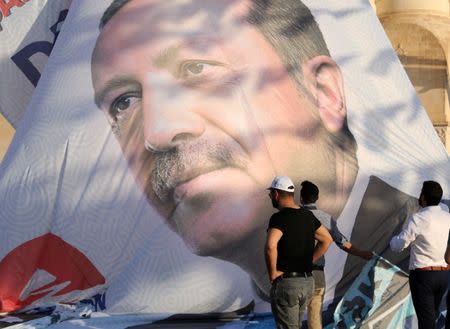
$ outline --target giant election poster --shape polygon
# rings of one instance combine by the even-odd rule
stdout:
[[[275,174],[291,176],[297,188],[304,179],[318,184],[320,191],[319,207],[334,216],[341,231],[358,247],[372,251],[407,271],[408,252],[393,254],[388,247],[390,237],[400,229],[409,215],[418,209],[417,199],[423,180],[439,180],[448,200],[450,190],[449,159],[368,1],[271,0],[221,1],[152,0],[80,1],[73,2],[45,70],[0,169],[0,304],[2,312],[91,298],[99,309],[111,313],[136,312],[161,314],[223,312],[238,310],[254,302],[256,312],[268,311],[269,283],[263,257],[263,248],[269,217],[274,212],[266,190]],[[324,310],[331,314],[366,263],[332,246],[326,256],[327,291]]]

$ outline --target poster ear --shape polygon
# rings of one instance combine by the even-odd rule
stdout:
[[[346,110],[345,97],[343,87],[343,83],[342,74],[336,62],[328,56],[316,56],[303,64],[303,72],[308,90],[314,98],[319,111],[319,115],[326,129],[331,133],[335,133],[342,129],[345,122],[347,113]]]

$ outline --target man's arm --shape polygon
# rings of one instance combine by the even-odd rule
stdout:
[[[314,237],[317,241],[317,243],[314,250],[313,257],[313,263],[317,262],[325,253],[328,249],[333,240],[328,230],[322,225],[315,231],[315,235]]]
[[[447,264],[450,264],[450,244],[448,244],[445,252],[445,260]]]
[[[364,259],[369,260],[372,258],[373,254],[371,251],[363,250],[360,249],[355,247],[339,230],[337,226],[336,219],[335,221],[332,217],[331,222],[331,234],[333,239],[337,246],[346,252],[353,255],[360,257]]]
[[[447,247],[445,252],[445,256],[444,257],[447,264],[450,264],[450,232],[449,230],[449,234]]]
[[[348,253],[362,258],[366,260],[370,260],[372,258],[373,254],[372,252],[367,250],[363,250],[359,249],[354,246],[353,246],[351,242],[348,241],[343,244],[342,249]]]
[[[271,284],[277,277],[282,276],[283,272],[278,271],[276,267],[278,254],[277,247],[278,243],[281,238],[283,234],[281,230],[274,228],[270,228],[267,234],[267,238],[265,246],[265,256],[266,264]]]
[[[390,242],[390,248],[395,252],[400,252],[409,246],[410,243],[415,240],[416,236],[417,228],[417,226],[414,220],[414,216],[411,216],[408,220],[399,234],[395,236],[393,236]]]

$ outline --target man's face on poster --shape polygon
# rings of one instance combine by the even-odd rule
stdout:
[[[221,247],[242,239],[266,224],[265,220],[272,211],[265,189],[276,174],[285,174],[296,178],[316,168],[326,157],[320,150],[320,142],[327,134],[310,101],[301,95],[277,54],[257,29],[246,22],[248,3],[244,1],[155,1],[133,0],[118,11],[102,30],[97,42],[92,61],[92,76],[97,105],[107,116],[137,182],[149,201],[166,220],[169,226],[198,254],[214,254]]]

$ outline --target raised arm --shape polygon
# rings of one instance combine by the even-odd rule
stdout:
[[[343,248],[342,249],[348,253],[362,258],[366,260],[370,260],[372,258],[373,254],[371,251],[366,250],[362,250],[357,248],[349,241],[348,241],[343,244]]]
[[[364,259],[369,260],[372,258],[373,254],[371,251],[363,250],[360,249],[354,246],[340,231],[337,226],[336,222],[332,217],[331,222],[331,230],[330,232],[334,241],[337,245],[340,248],[346,252],[353,255],[360,257]]]
[[[445,252],[445,260],[447,264],[450,264],[450,244],[448,244]]]
[[[414,216],[411,216],[405,224],[401,232],[397,235],[392,237],[390,243],[390,248],[395,252],[400,252],[409,246],[411,242],[415,240],[418,230],[417,225],[414,219]]]
[[[449,231],[449,235],[447,247],[445,253],[445,260],[447,264],[450,264],[450,233]]]

